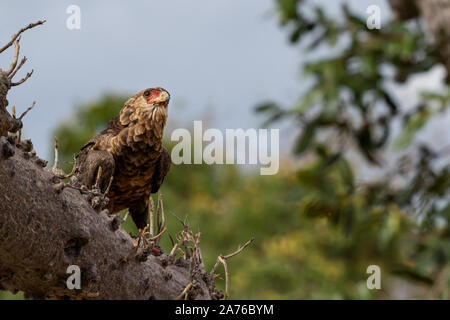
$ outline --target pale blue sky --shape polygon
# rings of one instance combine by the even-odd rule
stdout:
[[[70,119],[74,106],[99,97],[106,92],[119,92],[131,94],[149,86],[163,86],[171,92],[173,98],[169,113],[169,126],[174,127],[187,125],[208,115],[213,119],[213,125],[219,128],[257,127],[261,122],[252,111],[257,103],[271,99],[289,104],[295,101],[305,84],[300,72],[301,62],[304,56],[300,48],[288,46],[286,31],[279,26],[274,0],[198,0],[188,2],[184,0],[158,1],[49,1],[1,0],[0,5],[0,45],[21,27],[40,19],[47,19],[46,24],[25,33],[21,42],[21,53],[29,58],[20,75],[33,68],[36,72],[24,85],[13,88],[8,96],[11,105],[15,104],[19,113],[36,100],[36,109],[29,113],[25,120],[24,135],[33,139],[38,154],[48,158],[51,141],[51,131],[60,121]],[[313,2],[325,4],[325,9],[336,13],[340,3],[346,2],[363,14],[370,4],[381,5],[383,20],[390,16],[386,0],[317,0]],[[66,25],[66,9],[71,3],[81,7],[81,30],[67,30]],[[7,68],[12,58],[12,49],[0,56],[0,67]],[[289,135],[288,129],[281,135]]]

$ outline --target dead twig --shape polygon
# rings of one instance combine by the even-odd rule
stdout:
[[[158,196],[157,215],[157,233],[161,233],[162,230],[166,228],[165,223],[165,215],[163,201],[162,195],[161,191],[158,191]],[[155,244],[159,246],[160,242],[160,238],[157,238]]]
[[[150,237],[153,237],[154,235],[154,217],[155,207],[154,202],[152,197],[150,195],[149,203],[150,201],[149,212],[149,231]]]
[[[57,178],[61,179],[65,179],[73,176],[77,171],[78,170],[76,166],[73,166],[72,170],[69,174],[65,174],[63,170],[59,168],[59,159],[58,144],[58,140],[56,136],[54,138],[54,163],[51,169],[50,170]],[[74,189],[78,190],[82,193],[88,193],[86,188],[77,188],[73,186],[70,186]],[[29,111],[33,106],[32,105],[25,113]],[[63,188],[68,187],[69,187],[69,185],[64,185]],[[94,196],[95,196],[100,194],[95,193]],[[21,117],[24,115],[23,113]],[[66,162],[69,163],[71,162]]]
[[[36,102],[34,101],[32,105],[29,107],[28,107],[26,111],[22,113],[22,114],[18,119],[16,116],[16,109],[14,105],[12,108],[12,115],[14,120],[18,120],[22,121],[22,120],[27,113],[35,106]],[[21,139],[21,127],[18,131],[18,140],[20,143]]]
[[[227,259],[228,259],[238,254],[244,250],[254,239],[254,237],[251,237],[242,247],[238,245],[238,249],[234,252],[230,254],[223,256],[224,255],[219,255],[217,259],[215,264],[210,272],[210,276],[213,278],[215,277],[214,273],[216,270],[219,264],[222,263],[224,267],[225,273],[225,295],[224,299],[227,299],[229,296],[229,290],[228,292],[229,284],[229,274],[228,270]]]
[[[19,64],[15,70],[8,76],[8,77],[10,81],[21,68],[25,63],[27,60],[28,59],[24,56]]]
[[[176,298],[176,300],[180,300],[187,299],[187,296],[190,289],[192,288],[193,284],[191,281],[184,289],[180,295]]]
[[[200,240],[201,236],[200,227],[198,227],[198,232],[195,239],[195,246],[197,258],[199,262],[200,268],[202,273],[206,273],[206,272],[203,260],[200,244]]]
[[[238,246],[238,250],[235,252],[222,257],[226,260],[240,253],[241,252],[249,245],[254,241],[254,237],[252,237],[241,247],[242,246]]]
[[[189,228],[186,222],[184,221],[175,214],[172,211],[171,213],[183,226],[183,231],[184,237],[181,238],[182,242],[178,244],[178,247],[182,245],[184,248],[184,259],[189,260],[191,255],[190,256],[190,252],[188,246]]]
[[[12,74],[17,65],[20,49],[20,43],[19,45],[20,37],[19,37],[13,42],[15,47],[15,52],[13,60],[9,69],[6,73],[9,77]],[[12,78],[11,76],[10,80]]]
[[[129,211],[127,211],[123,219],[122,218],[123,222],[126,222],[127,219],[129,214]]]
[[[17,86],[23,83],[30,78],[34,71],[33,69],[31,72],[27,73],[25,77],[19,81],[17,82],[11,82],[11,86]]]
[[[59,168],[59,161],[58,144],[58,140],[56,136],[54,138],[54,163],[50,171],[54,174],[58,176],[62,176],[65,174]]]
[[[27,113],[34,108],[34,107],[36,103],[36,101],[34,101],[31,106],[26,109],[21,115],[21,116],[17,119],[22,120]]]
[[[188,230],[188,227],[185,221],[184,221],[180,218],[174,213],[171,210],[170,212],[183,226],[183,230],[186,231]]]
[[[5,46],[0,49],[0,53],[1,53],[12,45],[20,35],[21,34],[25,31],[33,28],[39,25],[41,25],[45,23],[46,21],[44,20],[42,20],[35,23],[32,23],[25,27],[21,29],[14,35],[12,37],[11,41],[6,44]]]
[[[161,236],[165,233],[167,229],[165,227],[163,230],[153,237],[151,237],[147,240],[153,241],[157,241],[156,240],[160,239]]]
[[[183,231],[180,236],[177,243],[174,245],[169,255],[170,258],[174,258],[175,255],[177,250],[182,243],[184,242],[185,236],[186,236],[184,231]]]
[[[158,191],[158,195],[156,209],[156,225],[158,229],[157,233],[159,233],[160,229],[160,215],[159,217],[160,211],[160,207],[161,193],[159,189]]]
[[[183,292],[177,297],[178,300],[188,298],[188,290],[191,290],[196,287],[196,280],[206,275],[212,280],[213,280],[219,276],[214,273],[220,264],[223,264],[225,277],[225,291],[224,298],[229,299],[229,271],[227,258],[229,259],[239,254],[254,241],[253,237],[247,241],[243,246],[239,245],[236,251],[226,255],[219,254],[217,260],[210,273],[206,273],[201,250],[200,245],[201,236],[200,227],[198,227],[198,231],[195,235],[189,228],[186,221],[183,220],[172,212],[170,213],[183,225],[183,229],[177,237],[177,241],[176,243],[172,240],[173,247],[169,255],[169,261],[173,261],[174,257],[179,249],[184,257],[184,260],[189,262],[190,267],[189,274],[190,282]],[[193,248],[187,245],[193,243]],[[180,248],[183,246],[184,251]]]
[[[220,256],[218,257],[218,261],[219,261],[223,264],[224,268],[225,276],[225,294],[224,298],[225,300],[228,299],[229,295],[229,277],[228,266],[226,261],[227,260]]]

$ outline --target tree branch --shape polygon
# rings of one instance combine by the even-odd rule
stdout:
[[[44,20],[40,20],[42,21],[37,21],[36,23],[32,23],[25,27],[21,29],[14,35],[12,37],[11,41],[7,43],[4,47],[0,48],[0,53],[1,53],[12,45],[17,38],[25,31],[29,29],[31,29],[39,25],[41,25],[45,23],[46,21]]]
[[[112,223],[114,218],[103,212],[95,212],[79,191],[67,188],[58,193],[54,189],[55,176],[38,164],[37,157],[30,156],[30,151],[23,151],[15,147],[12,138],[1,137],[0,146],[0,217],[0,288],[14,292],[21,290],[31,297],[40,298],[131,299],[176,299],[190,281],[189,267],[181,263],[170,263],[167,253],[157,256],[149,255],[146,261],[142,262],[136,259],[125,259],[133,249],[133,240],[123,229],[113,230]],[[66,286],[66,270],[69,265],[79,265],[82,277],[81,290],[69,290]],[[197,281],[197,295],[189,298],[202,299],[211,299],[212,295],[207,285],[200,277]]]

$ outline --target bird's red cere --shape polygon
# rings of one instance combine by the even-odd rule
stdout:
[[[149,97],[147,99],[147,103],[151,103],[160,96],[160,91],[158,90],[151,90]]]

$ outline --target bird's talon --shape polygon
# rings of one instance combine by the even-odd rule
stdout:
[[[133,243],[134,248],[135,247],[138,247],[142,241],[145,245],[147,242],[145,236],[145,234],[146,228],[143,229],[139,229],[138,232],[138,236]]]

